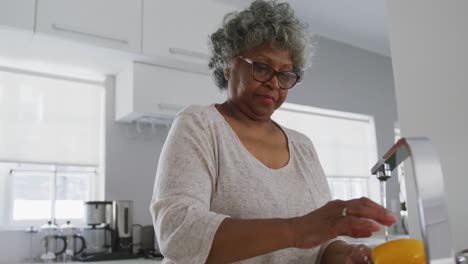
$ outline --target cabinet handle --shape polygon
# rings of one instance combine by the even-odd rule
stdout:
[[[187,49],[175,48],[171,47],[170,49],[169,47],[169,53],[193,57],[205,60],[210,58],[211,57],[207,54],[200,52],[188,50]]]
[[[126,40],[116,38],[108,36],[104,36],[93,33],[85,32],[75,29],[69,27],[65,27],[60,25],[54,24],[51,25],[51,26],[53,30],[65,32],[67,32],[80,35],[101,39],[109,41],[116,42],[123,44],[128,44],[128,41]]]

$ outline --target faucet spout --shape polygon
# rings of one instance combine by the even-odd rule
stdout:
[[[441,260],[455,260],[455,256],[452,248],[450,228],[448,218],[448,210],[444,190],[443,174],[438,156],[431,142],[428,138],[402,138],[385,153],[383,157],[372,167],[371,172],[374,176],[375,174],[380,181],[386,181],[391,178],[391,172],[407,159],[411,160],[412,164],[412,171],[404,177],[412,177],[415,183],[417,204],[418,209],[420,230],[424,243],[427,263],[435,263]]]
[[[391,172],[410,156],[410,152],[411,150],[406,138],[401,138],[398,142],[391,147],[376,164],[372,167],[371,172],[374,175],[378,175],[379,171],[384,173],[389,176],[391,175]],[[411,141],[413,139],[407,139]]]
[[[389,164],[384,162],[376,170],[377,179],[380,181],[386,181],[391,178],[391,175],[392,171]]]

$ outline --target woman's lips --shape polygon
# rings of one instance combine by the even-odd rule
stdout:
[[[275,102],[275,98],[273,96],[265,95],[260,95],[258,96],[262,99],[261,100],[267,103],[273,103]]]

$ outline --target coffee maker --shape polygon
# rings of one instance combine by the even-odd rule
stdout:
[[[115,243],[113,246],[113,252],[125,252],[132,253],[132,236],[133,218],[132,220],[133,212],[133,202],[128,200],[126,201],[113,201],[112,212],[112,216],[111,227],[114,231],[116,235]]]
[[[81,261],[88,261],[111,260],[136,258],[140,256],[132,254],[132,247],[133,203],[132,201],[87,201],[85,205],[86,226],[83,229],[82,233],[86,241],[87,247],[77,259]]]

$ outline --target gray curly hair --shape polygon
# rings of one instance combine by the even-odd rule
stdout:
[[[295,72],[302,73],[308,65],[313,52],[313,48],[311,40],[312,35],[306,30],[307,26],[299,21],[288,3],[278,3],[274,1],[256,0],[246,9],[242,11],[228,13],[224,18],[222,27],[210,36],[211,57],[208,66],[213,72],[213,77],[216,85],[221,89],[227,89],[228,83],[224,76],[224,70],[230,67],[230,61],[242,52],[266,43],[270,43],[274,48],[281,49],[290,49]]]

